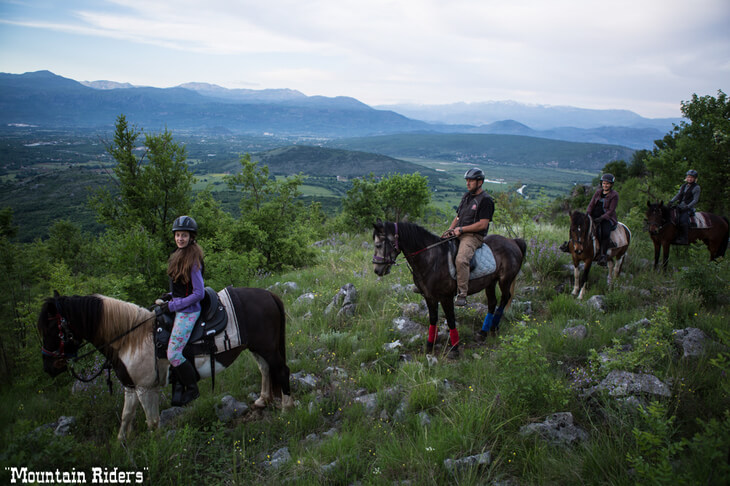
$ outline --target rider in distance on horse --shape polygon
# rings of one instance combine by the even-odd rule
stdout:
[[[478,168],[472,168],[467,171],[464,176],[468,190],[463,196],[457,209],[457,213],[448,230],[443,233],[442,238],[459,237],[459,246],[455,263],[458,294],[454,304],[458,306],[465,306],[468,291],[471,260],[475,252],[482,244],[488,232],[489,224],[494,214],[494,203],[492,199],[482,188],[485,177],[484,172]]]
[[[680,188],[678,192],[670,201],[670,206],[677,204],[678,214],[678,235],[674,243],[678,245],[688,245],[688,237],[690,218],[695,212],[695,207],[699,200],[700,194],[700,187],[696,182],[698,175],[696,170],[691,169],[686,172],[685,182]]]
[[[194,326],[201,312],[201,301],[205,295],[203,275],[204,267],[204,252],[195,240],[199,225],[190,216],[180,216],[174,221],[172,230],[177,248],[169,257],[167,271],[170,281],[171,294],[167,294],[169,299],[160,306],[161,312],[175,312],[174,324],[167,349],[167,357],[178,381],[173,387],[172,406],[184,406],[198,397],[197,374],[194,364],[183,355],[183,350],[189,339]]]
[[[594,194],[587,208],[586,212],[593,220],[596,225],[596,235],[600,244],[600,256],[598,257],[597,264],[603,266],[607,266],[607,253],[609,248],[611,231],[617,226],[616,208],[619,200],[619,195],[613,188],[615,181],[615,177],[611,174],[607,173],[602,175],[601,180],[601,186]]]

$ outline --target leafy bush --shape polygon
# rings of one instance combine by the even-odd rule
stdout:
[[[496,364],[500,374],[496,378],[500,392],[505,399],[514,406],[532,411],[545,408],[562,407],[567,404],[569,394],[566,384],[554,374],[547,359],[543,354],[541,346],[537,340],[538,332],[537,328],[519,325],[514,328],[513,334],[501,339],[501,347],[496,354]]]
[[[536,238],[532,238],[529,242],[527,252],[527,261],[530,262],[530,267],[533,271],[533,274],[538,280],[543,281],[562,273],[563,257],[564,253],[559,249],[557,244],[544,240],[539,242]]]

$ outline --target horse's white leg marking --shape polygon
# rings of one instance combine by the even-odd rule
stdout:
[[[607,284],[610,286],[612,284],[613,278],[613,273],[615,265],[614,261],[610,259],[607,263],[608,272],[607,273]]]
[[[571,294],[574,296],[578,294],[579,290],[580,273],[580,269],[579,266],[575,266],[574,269],[574,286],[573,290]]]
[[[286,410],[287,409],[293,409],[295,404],[291,396],[292,395],[286,395],[282,393],[282,408]]]
[[[578,300],[582,300],[584,296],[585,290],[587,285],[587,281],[581,288],[577,298]]]
[[[146,422],[149,429],[152,430],[158,428],[160,415],[159,407],[160,399],[160,388],[156,386],[154,387],[143,387],[139,386],[135,389],[138,398],[142,406],[146,416]]]
[[[117,438],[121,441],[125,440],[126,438],[131,432],[132,423],[134,418],[138,401],[137,395],[134,388],[125,387],[124,392],[124,402],[121,421],[121,424]]]
[[[264,408],[268,402],[272,402],[272,396],[270,374],[269,365],[261,356],[255,353],[252,353],[258,365],[262,378],[261,394],[259,398],[254,402],[254,406],[260,408]]]

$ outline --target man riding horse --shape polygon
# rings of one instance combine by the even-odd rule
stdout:
[[[472,168],[467,171],[464,176],[468,190],[463,196],[457,210],[457,214],[447,231],[443,233],[442,238],[459,237],[459,247],[455,262],[458,293],[454,305],[459,306],[465,306],[468,292],[471,260],[475,252],[482,244],[488,232],[489,224],[494,214],[494,203],[492,199],[482,188],[485,177],[484,172],[478,168]]]
[[[697,170],[689,169],[686,174],[685,182],[680,188],[678,192],[670,201],[670,206],[676,205],[678,212],[678,235],[674,243],[678,245],[689,245],[688,238],[690,218],[695,212],[695,207],[699,200],[700,194],[700,187],[696,182],[698,175]]]

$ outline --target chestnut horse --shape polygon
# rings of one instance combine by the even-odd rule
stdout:
[[[671,208],[664,205],[662,200],[656,205],[647,200],[647,210],[646,217],[650,236],[654,245],[654,268],[657,269],[661,250],[663,249],[663,256],[662,267],[666,269],[668,262],[670,246],[677,236],[678,228],[671,218]],[[688,233],[688,242],[702,241],[707,247],[710,253],[710,259],[714,260],[725,255],[728,245],[730,222],[727,217],[723,217],[707,212],[700,213],[709,223],[708,228],[699,228],[690,226]]]
[[[455,326],[454,297],[457,292],[456,281],[450,276],[449,259],[454,257],[454,249],[450,249],[452,243],[415,224],[404,222],[395,223],[378,221],[374,226],[373,234],[375,249],[373,259],[374,271],[379,277],[388,274],[398,255],[402,252],[411,268],[414,283],[426,300],[429,316],[429,339],[426,347],[427,353],[432,350],[437,332],[438,304],[440,303],[445,314],[451,337],[451,356],[458,356],[458,333]],[[473,294],[485,289],[488,305],[487,320],[491,322],[491,330],[493,334],[497,332],[502,315],[513,297],[516,278],[521,268],[526,249],[526,243],[521,239],[509,239],[499,235],[488,235],[484,241],[492,250],[496,264],[496,270],[484,276],[470,280],[468,293]],[[501,297],[498,308],[495,288],[498,282],[500,287]]]
[[[574,287],[571,295],[577,295],[579,299],[583,299],[592,262],[599,255],[600,245],[595,232],[596,226],[588,214],[573,210],[570,214],[570,236],[568,248],[571,254],[574,267]],[[607,252],[607,264],[608,270],[607,281],[609,285],[619,276],[631,239],[631,232],[623,223],[618,222],[616,229],[611,232],[611,241],[615,246],[610,248]],[[584,269],[581,276],[579,265],[583,261]]]
[[[46,299],[38,318],[38,326],[42,339],[43,368],[52,378],[66,370],[69,361],[75,358],[79,348],[84,341],[89,342],[105,356],[125,388],[123,409],[118,439],[123,441],[131,431],[137,404],[141,403],[145,413],[147,426],[152,429],[159,425],[160,390],[167,382],[169,363],[166,359],[156,359],[153,332],[155,313],[135,304],[100,295],[80,296],[57,296]],[[285,354],[285,313],[283,304],[277,296],[263,289],[227,288],[242,338],[240,345],[217,351],[212,362],[209,356],[197,356],[194,361],[201,378],[208,377],[216,370],[228,367],[244,349],[249,349],[255,357],[262,375],[261,395],[254,405],[261,408],[273,400],[273,393],[281,393],[282,407],[288,408],[294,405],[290,395],[289,374]]]

